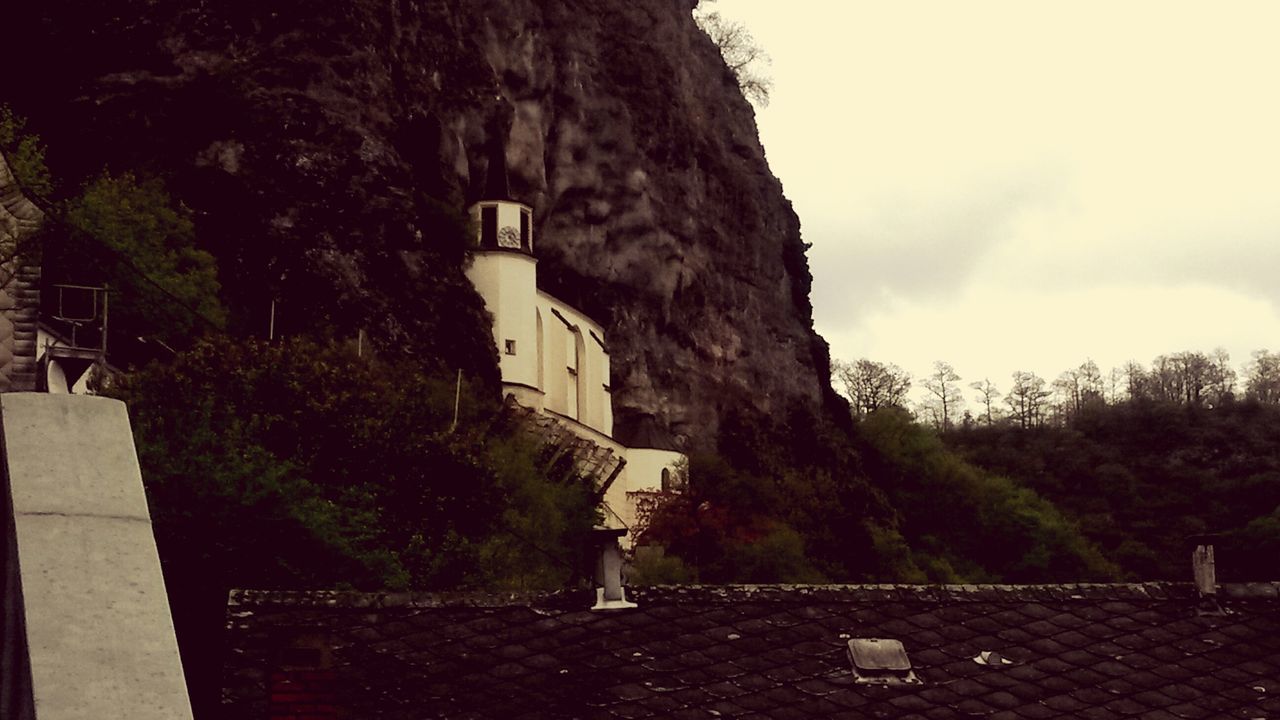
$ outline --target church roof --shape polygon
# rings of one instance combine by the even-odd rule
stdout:
[[[630,588],[627,596],[640,604],[635,610],[593,614],[579,593],[531,596],[233,592],[226,689],[229,717],[257,717],[290,712],[299,701],[352,717],[585,718],[1025,718],[1208,718],[1280,716],[1280,583],[1221,585],[1220,607],[1206,607],[1190,584],[1151,583],[1120,585],[948,586],[763,586]],[[853,660],[863,664],[861,681],[853,670]]]

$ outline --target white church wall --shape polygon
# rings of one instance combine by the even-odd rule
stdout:
[[[601,326],[580,311],[540,290],[537,294],[538,311],[543,316],[544,348],[544,387],[547,409],[576,420],[608,436],[612,435],[612,425],[611,398],[606,389],[610,374],[609,358],[602,345],[604,332]]]
[[[674,451],[644,448],[628,448],[626,457],[628,462],[628,492],[663,491],[663,470],[667,471],[669,479],[677,480],[679,473],[683,472],[684,455]],[[669,486],[667,490],[678,489]]]
[[[537,319],[531,301],[536,291],[536,261],[530,256],[517,252],[495,251],[476,251],[466,275],[486,302],[486,307],[493,316],[493,336],[498,351],[501,374],[505,383],[513,383],[533,388],[538,388],[538,364]]]

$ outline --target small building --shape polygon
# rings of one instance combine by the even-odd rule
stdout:
[[[509,197],[500,157],[496,162],[492,162],[486,197],[470,206],[470,215],[477,233],[468,277],[492,314],[494,340],[499,353],[503,395],[523,406],[551,418],[574,435],[597,446],[619,461],[609,464],[609,476],[599,478],[607,486],[603,501],[606,525],[634,530],[637,495],[671,489],[674,477],[682,475],[687,459],[668,442],[659,447],[626,447],[613,437],[613,414],[609,350],[603,327],[582,311],[539,289],[532,208]]]

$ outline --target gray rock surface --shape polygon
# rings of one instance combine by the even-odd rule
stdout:
[[[815,410],[829,393],[826,345],[811,329],[808,270],[798,220],[766,162],[750,109],[710,40],[694,25],[688,0],[356,1],[324,3],[278,0],[225,3],[111,2],[93,8],[60,0],[17,11],[37,31],[28,48],[57,46],[70,51],[39,83],[15,88],[19,105],[45,133],[59,171],[95,172],[103,164],[154,169],[170,179],[170,188],[195,210],[202,243],[218,255],[233,312],[243,330],[264,326],[270,299],[278,299],[278,330],[326,326],[343,335],[363,326],[385,345],[440,356],[443,365],[493,365],[479,303],[461,276],[461,251],[436,234],[439,207],[461,208],[481,190],[491,143],[504,141],[513,195],[534,206],[542,276],[549,291],[601,318],[611,339],[619,434],[623,440],[642,414],[651,411],[676,437],[708,442],[727,407],[742,402],[762,412],[783,412],[796,402]]]

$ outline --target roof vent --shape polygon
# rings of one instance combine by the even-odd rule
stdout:
[[[1001,666],[1014,665],[1013,661],[1005,657],[996,651],[981,651],[978,655],[972,658],[975,663],[985,666]]]
[[[1192,553],[1193,575],[1198,592],[1203,597],[1216,595],[1217,589],[1215,571],[1214,546],[1214,536],[1205,535],[1191,537],[1191,541],[1194,546]]]
[[[922,682],[914,673],[902,642],[895,639],[853,638],[848,641],[848,652],[857,682],[871,684],[918,684]]]
[[[592,533],[597,549],[596,578],[596,604],[590,609],[594,611],[628,609],[638,607],[635,603],[629,602],[626,598],[622,575],[623,561],[619,538],[627,533],[625,529],[620,529],[596,527]]]

